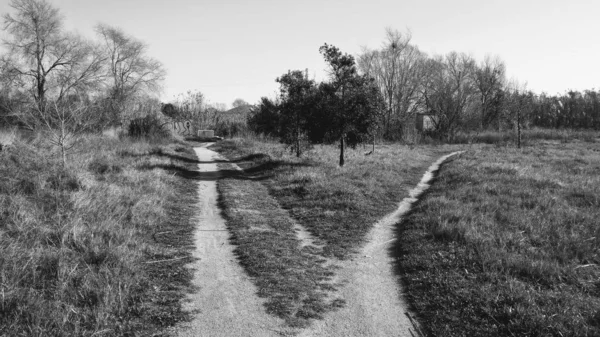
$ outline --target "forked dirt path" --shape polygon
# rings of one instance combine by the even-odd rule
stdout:
[[[199,200],[195,239],[196,249],[193,255],[197,260],[190,265],[194,270],[193,286],[197,287],[197,292],[189,295],[184,304],[184,310],[194,312],[194,319],[174,329],[176,336],[277,336],[296,335],[304,337],[319,336],[419,336],[415,326],[407,316],[408,312],[397,277],[393,271],[393,261],[388,252],[389,245],[395,240],[393,233],[394,227],[428,187],[435,172],[446,159],[460,152],[452,153],[439,159],[431,165],[419,183],[399,205],[397,209],[378,222],[371,231],[360,254],[348,261],[335,262],[341,267],[335,280],[344,284],[338,296],[346,300],[346,306],[329,314],[321,321],[314,321],[310,327],[302,331],[286,328],[282,320],[266,314],[262,301],[256,294],[256,288],[237,261],[229,241],[229,234],[217,204],[218,196],[216,185],[219,170],[216,161],[224,161],[216,152],[206,149],[209,143],[195,149],[199,162],[198,194]],[[298,235],[304,237],[306,244],[313,244],[310,234],[300,226]]]
[[[190,265],[194,272],[193,286],[197,287],[196,292],[188,296],[184,304],[184,310],[194,312],[195,318],[190,322],[182,325],[175,330],[176,335],[193,337],[206,336],[216,337],[247,336],[281,336],[283,321],[267,314],[264,309],[262,300],[256,296],[256,288],[237,261],[229,241],[229,234],[217,204],[218,196],[216,181],[218,169],[216,160],[224,160],[215,152],[207,149],[208,143],[201,147],[194,148],[199,161],[198,168],[199,173],[198,190],[199,201],[195,241],[196,249],[193,255],[197,260]]]
[[[340,292],[339,296],[346,300],[346,306],[335,312],[331,313],[322,321],[315,321],[312,326],[298,334],[303,337],[318,336],[405,336],[409,337],[419,336],[418,329],[408,316],[407,306],[401,296],[402,290],[393,269],[394,262],[388,252],[389,246],[395,239],[393,233],[395,225],[399,222],[401,217],[409,211],[412,205],[425,190],[429,187],[429,183],[440,166],[446,159],[461,152],[455,152],[440,158],[433,164],[429,168],[419,183],[399,205],[397,209],[378,222],[371,231],[361,253],[351,260],[340,263],[341,268],[337,279],[346,284]]]

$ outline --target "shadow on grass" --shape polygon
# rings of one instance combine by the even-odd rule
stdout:
[[[196,159],[189,156],[182,156],[164,152],[160,151],[161,152],[155,152],[148,154],[141,154],[125,153],[121,156],[134,157],[143,157],[154,156],[168,158],[177,161],[194,164],[230,163],[253,162],[257,161],[272,162],[269,155],[263,154],[252,154],[231,160],[218,159],[209,161],[200,161]],[[284,162],[282,161],[274,161],[277,162]]]
[[[233,179],[258,181],[268,179],[273,174],[273,170],[282,167],[302,167],[311,166],[310,164],[302,163],[293,163],[282,161],[269,161],[250,168],[246,170],[240,170],[220,167],[218,171],[201,171],[193,170],[177,165],[152,165],[144,164],[137,167],[140,170],[147,171],[156,169],[160,169],[172,172],[179,176],[189,180],[204,181],[216,181],[220,179],[227,178]],[[230,166],[226,163],[233,163],[223,160],[217,161],[196,161],[196,163],[203,164],[212,163],[223,164],[223,166]]]

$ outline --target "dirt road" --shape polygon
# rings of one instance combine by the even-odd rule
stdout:
[[[184,310],[196,311],[194,320],[178,328],[176,332],[178,336],[279,336],[277,332],[281,330],[282,321],[266,314],[262,302],[256,295],[256,288],[237,262],[233,252],[233,248],[229,243],[229,235],[217,204],[218,196],[216,187],[215,174],[218,170],[216,160],[222,160],[216,152],[206,149],[209,144],[195,149],[199,162],[198,194],[199,198],[197,225],[195,236],[196,251],[193,256],[198,259],[190,266],[195,269],[193,284],[198,290],[189,296],[184,304]],[[202,173],[207,173],[204,181]]]

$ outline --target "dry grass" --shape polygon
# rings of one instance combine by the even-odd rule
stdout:
[[[153,333],[184,318],[178,303],[191,277],[184,267],[185,259],[165,264],[152,261],[188,257],[190,249],[171,245],[191,238],[191,206],[194,201],[195,190],[167,170],[152,168],[158,165],[188,165],[185,161],[177,160],[178,152],[187,152],[183,145],[167,142],[155,142],[109,139],[96,136],[87,136],[80,139],[78,149],[70,156],[68,168],[62,168],[54,156],[47,154],[51,149],[39,144],[35,147],[19,141],[0,155],[0,336],[115,336]]]
[[[598,224],[600,213],[600,143],[588,142],[582,141],[532,144],[521,151],[510,148],[491,146],[471,150],[444,168],[426,197],[403,223],[398,232],[399,242],[393,253],[399,257],[398,267],[403,273],[409,299],[423,320],[430,336],[600,336],[600,228]]]
[[[551,129],[533,128],[524,130],[523,129],[522,140],[524,146],[535,144],[541,140],[550,141],[556,141],[564,143],[572,141],[579,141],[594,142],[598,137],[598,131],[591,130]],[[510,145],[515,146],[516,142],[516,131],[506,130],[501,132],[488,130],[482,132],[460,133],[454,138],[454,143],[477,143]]]

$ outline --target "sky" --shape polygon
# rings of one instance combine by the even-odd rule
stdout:
[[[412,32],[412,42],[429,55],[444,54],[453,51],[464,52],[481,61],[486,55],[497,56],[507,65],[507,77],[527,84],[527,88],[538,93],[558,94],[570,90],[600,89],[600,18],[600,0],[324,0],[66,0],[49,0],[64,16],[66,30],[75,31],[89,38],[95,38],[93,27],[99,22],[118,27],[148,44],[148,55],[162,62],[168,73],[160,99],[166,102],[189,90],[202,92],[209,102],[230,104],[238,97],[250,103],[257,103],[262,96],[274,97],[279,89],[275,79],[290,70],[307,70],[318,81],[326,79],[326,65],[318,50],[326,42],[349,54],[358,55],[362,47],[379,48],[383,44],[386,28]],[[0,13],[10,12],[9,0],[0,0]]]

